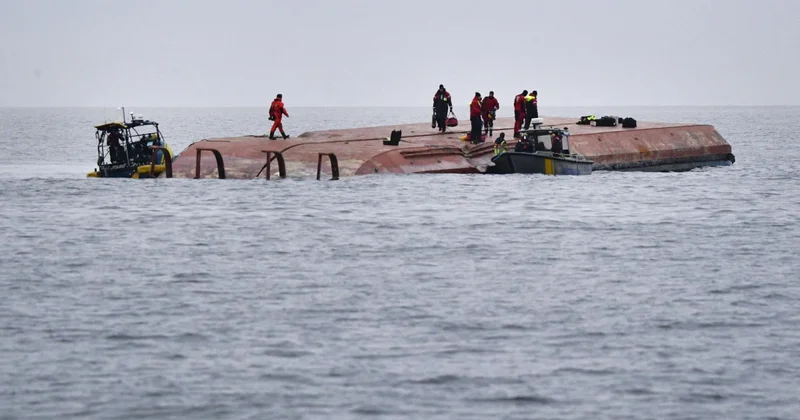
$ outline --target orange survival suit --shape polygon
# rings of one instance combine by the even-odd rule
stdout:
[[[283,104],[282,99],[282,95],[278,95],[271,103],[269,111],[270,119],[275,121],[274,122],[271,128],[269,138],[273,140],[276,139],[274,135],[277,128],[284,139],[290,137],[285,134],[282,124],[282,116],[290,117],[289,116]]]

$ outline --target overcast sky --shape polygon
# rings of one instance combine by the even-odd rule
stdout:
[[[556,105],[787,105],[800,103],[800,0],[607,0],[603,1],[471,0],[384,1],[378,0],[0,0],[0,106],[264,106],[280,91],[291,106],[428,105],[437,86],[443,82],[458,103],[467,104],[476,90],[484,94],[493,89],[505,104],[521,89],[538,89],[541,103]]]

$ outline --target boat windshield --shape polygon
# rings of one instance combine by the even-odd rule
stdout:
[[[537,129],[526,131],[523,135],[529,139],[533,144],[536,151],[549,152],[556,154],[568,153],[568,149],[564,147],[565,139],[567,136],[563,130],[559,129]]]

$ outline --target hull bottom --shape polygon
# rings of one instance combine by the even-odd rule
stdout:
[[[627,162],[611,164],[595,164],[593,168],[596,171],[630,171],[653,172],[684,172],[703,167],[731,166],[735,161],[735,157],[730,153],[725,155],[717,155],[656,160],[647,160],[635,162]]]

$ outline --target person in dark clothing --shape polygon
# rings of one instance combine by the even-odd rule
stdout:
[[[553,134],[551,136],[551,151],[554,153],[562,153],[562,143],[561,139],[562,139],[561,135]]]
[[[470,139],[471,143],[478,143],[482,142],[482,138],[481,133],[483,124],[482,123],[482,107],[481,94],[475,91],[475,95],[470,105],[470,112],[471,130]]]
[[[448,111],[452,112],[452,99],[450,94],[446,90],[442,84],[440,84],[438,89],[433,98],[433,110],[440,132],[446,132],[446,123]]]
[[[515,146],[515,152],[530,153],[534,153],[534,148],[533,144],[527,136],[523,136],[517,143]]]
[[[505,133],[501,132],[499,136],[495,141],[494,147],[493,151],[495,156],[496,155],[506,152],[506,148]]]
[[[110,131],[107,136],[107,143],[109,147],[110,151],[109,152],[112,165],[124,159],[124,149],[121,144],[122,137],[118,130],[115,129]]]
[[[488,134],[489,136],[493,136],[493,123],[496,118],[496,112],[499,108],[499,102],[495,97],[493,91],[490,91],[488,96],[483,100],[483,108],[484,134]]]
[[[530,124],[531,120],[538,117],[538,107],[537,96],[538,94],[536,90],[533,90],[530,95],[525,97],[525,119],[524,128],[525,130],[529,129]]]

